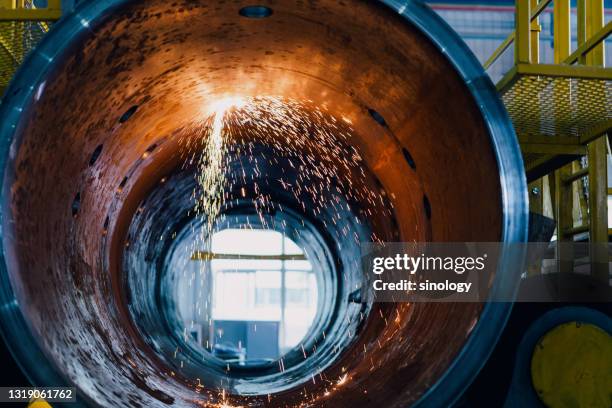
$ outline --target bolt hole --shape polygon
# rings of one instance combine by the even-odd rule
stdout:
[[[369,108],[368,107],[368,112],[373,119],[382,126],[384,127],[388,127],[387,123],[383,116],[377,111],[373,109]]]
[[[130,119],[136,112],[138,109],[138,105],[134,105],[128,109],[120,118],[119,121],[120,123],[124,123]]]
[[[348,301],[352,303],[362,303],[361,289],[357,289],[349,294],[349,296]]]
[[[105,235],[107,234],[108,230],[109,221],[109,217],[107,216],[103,224],[103,230],[102,234]]]
[[[71,206],[71,208],[72,216],[75,217],[77,216],[80,210],[81,202],[81,197],[80,192],[76,194]]]
[[[400,228],[397,219],[394,217],[391,218],[393,233],[394,238],[398,243],[400,240]]]
[[[158,144],[152,144],[152,145],[148,147],[142,155],[143,160],[144,159],[150,156],[151,153],[156,149],[157,145]]]
[[[384,192],[386,192],[383,185],[380,180],[376,177],[374,177],[374,181],[379,191]]]
[[[93,166],[96,162],[100,156],[103,149],[103,145],[101,144],[95,148],[95,149],[92,154],[89,162],[89,166]]]
[[[416,164],[413,158],[410,153],[406,148],[402,148],[402,150],[404,157],[406,161],[413,170],[416,170]]]
[[[127,175],[126,177],[124,177],[119,185],[118,189],[118,193],[119,192],[123,191],[123,189],[127,183],[128,179]]]
[[[429,200],[427,196],[425,194],[423,197],[423,203],[426,216],[429,219],[431,219],[432,213],[431,205]]]
[[[239,10],[239,14],[244,17],[249,18],[256,19],[260,19],[269,17],[273,14],[273,10],[268,7],[260,5],[253,5],[244,7]]]

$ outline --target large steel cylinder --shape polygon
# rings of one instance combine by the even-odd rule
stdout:
[[[361,303],[352,292],[363,280],[360,269],[349,269],[350,261],[359,258],[359,245],[375,236],[382,241],[522,242],[527,234],[526,187],[516,137],[491,82],[465,45],[432,11],[418,1],[263,1],[260,7],[241,0],[212,2],[203,0],[149,1],[100,0],[86,3],[58,23],[22,67],[3,100],[0,115],[2,197],[1,328],[6,341],[32,381],[40,385],[67,384],[76,386],[83,404],[102,407],[297,406],[362,407],[448,406],[473,379],[492,349],[510,311],[510,304],[440,303]],[[319,351],[281,371],[232,371],[190,358],[174,332],[164,274],[176,242],[190,237],[184,233],[196,169],[186,165],[180,142],[200,137],[192,126],[205,107],[229,96],[298,104],[292,114],[302,124],[314,123],[331,134],[347,126],[343,149],[358,150],[364,170],[358,174],[346,166],[337,179],[354,180],[385,197],[376,203],[347,198],[343,217],[332,215],[332,203],[343,202],[329,191],[319,191],[320,202],[297,201],[277,184],[269,183],[268,194],[287,208],[283,222],[310,226],[325,241],[333,263],[334,300],[312,339]],[[269,160],[263,169],[244,159],[242,193],[251,191],[254,183],[283,178],[290,184],[301,178],[271,146],[292,145],[290,134],[258,133],[258,123],[238,123],[236,127]],[[519,279],[501,265],[491,290]],[[309,160],[324,165],[335,161],[313,153]],[[184,364],[169,357],[168,349],[176,349]]]

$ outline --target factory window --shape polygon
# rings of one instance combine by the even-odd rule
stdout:
[[[181,299],[183,319],[186,327],[193,327],[192,321],[203,328],[198,344],[218,357],[240,363],[248,363],[254,361],[274,361],[301,344],[316,317],[318,301],[317,272],[309,260],[304,249],[283,233],[267,229],[225,229],[213,234],[207,262],[199,262],[199,272],[205,278],[197,279],[190,291],[185,291]]]

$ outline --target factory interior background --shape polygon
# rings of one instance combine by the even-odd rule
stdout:
[[[611,274],[612,198],[612,0],[383,0],[221,0],[0,0],[0,157],[2,180],[0,283],[0,387],[75,387],[76,401],[0,401],[0,407],[443,407],[612,408],[612,278]],[[504,285],[515,287],[514,302],[376,302],[365,293],[360,262],[364,244],[387,242],[454,242],[545,243],[546,258],[527,264],[524,255],[505,260],[523,270],[503,266],[490,278],[491,292]],[[563,293],[563,299],[533,299],[543,288]]]

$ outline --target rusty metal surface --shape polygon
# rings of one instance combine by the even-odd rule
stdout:
[[[127,311],[121,265],[127,230],[140,202],[158,185],[160,179],[176,172],[180,164],[179,146],[173,135],[198,117],[200,105],[228,94],[273,95],[311,101],[337,117],[350,119],[356,132],[353,141],[393,202],[401,241],[497,241],[504,237],[503,198],[514,199],[500,188],[500,172],[487,123],[460,75],[427,38],[390,9],[368,2],[271,2],[275,14],[267,20],[246,19],[237,14],[243,2],[165,1],[131,2],[90,25],[53,65],[22,114],[12,147],[4,181],[4,244],[11,281],[22,312],[51,363],[96,406],[198,406],[196,401],[220,404],[223,400],[218,391],[198,388],[196,380],[171,370],[140,337]],[[335,380],[350,371],[350,381],[326,397],[330,385],[324,381],[309,382],[275,396],[230,397],[231,404],[255,406],[298,406],[308,400],[312,406],[371,406],[402,407],[414,403],[439,379],[459,353],[477,323],[482,306],[477,304],[388,304],[375,306],[356,339],[322,375]],[[374,121],[368,110],[373,108],[387,121],[386,129]],[[416,161],[416,172],[405,161],[404,147]],[[431,220],[422,209],[424,194],[431,204]],[[121,124],[120,117],[136,105],[135,113]],[[153,144],[160,146],[145,159],[142,154]],[[91,155],[101,146],[99,158],[90,166]],[[78,193],[78,211],[73,211]]]

